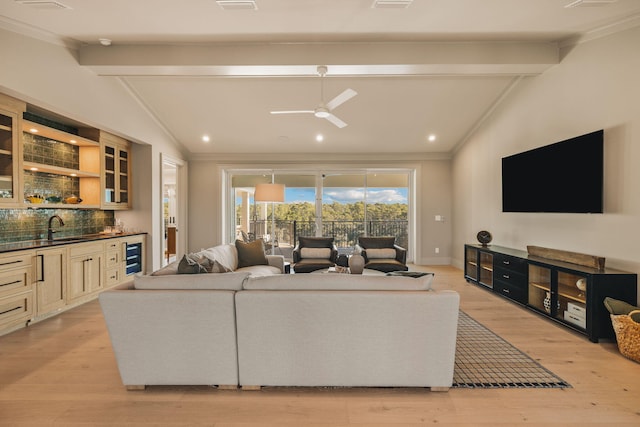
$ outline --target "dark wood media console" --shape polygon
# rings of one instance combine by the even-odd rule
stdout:
[[[601,339],[615,339],[609,313],[603,303],[606,296],[637,305],[637,274],[608,268],[600,269],[529,255],[527,252],[493,245],[487,246],[468,244],[465,247],[465,258],[464,273],[467,281],[478,285],[519,304],[526,308],[586,335],[593,343]]]

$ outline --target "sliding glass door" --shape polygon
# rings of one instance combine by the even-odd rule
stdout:
[[[233,221],[228,221],[227,225],[231,236],[248,241],[260,238],[275,252],[289,258],[299,236],[333,236],[337,246],[344,252],[350,251],[357,242],[359,236],[395,236],[398,244],[409,249],[410,178],[412,172],[408,170],[396,171],[331,171],[321,170],[302,173],[296,170],[266,171],[235,170],[229,172],[230,192],[233,196]],[[260,183],[272,183],[285,184],[285,202],[276,204],[255,202],[254,197],[255,186]]]

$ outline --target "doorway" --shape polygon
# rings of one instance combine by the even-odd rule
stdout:
[[[161,265],[164,266],[179,259],[184,252],[184,240],[181,236],[186,236],[185,224],[180,220],[186,217],[185,208],[183,187],[184,165],[181,161],[171,158],[165,155],[161,155],[162,163],[162,225],[163,229],[162,250],[161,252],[163,257]]]

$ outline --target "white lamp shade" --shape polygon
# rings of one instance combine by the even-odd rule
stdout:
[[[258,202],[262,202],[283,203],[285,198],[285,184],[257,184],[255,187],[254,201]]]

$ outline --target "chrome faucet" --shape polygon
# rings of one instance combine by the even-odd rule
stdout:
[[[48,233],[47,238],[49,241],[53,241],[53,233],[55,233],[55,232],[52,228],[52,223],[53,219],[57,219],[59,223],[60,226],[64,226],[64,223],[62,219],[59,215],[54,215],[49,218],[48,223]]]

